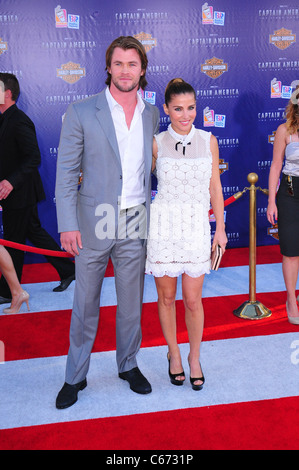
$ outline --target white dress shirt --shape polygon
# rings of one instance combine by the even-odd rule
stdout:
[[[137,92],[137,103],[132,121],[129,130],[127,125],[123,108],[116,101],[112,96],[107,86],[106,91],[106,96],[113,120],[117,138],[122,168],[122,180],[121,209],[129,208],[144,203],[145,199],[144,174],[144,157],[143,130],[142,113],[145,106],[141,97]]]

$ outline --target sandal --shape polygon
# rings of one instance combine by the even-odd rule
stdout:
[[[196,378],[190,376],[190,382],[193,390],[198,391],[202,389],[205,382],[205,380],[204,376]],[[196,381],[202,381],[202,383],[200,384],[195,384]],[[190,362],[189,364],[190,369],[190,373],[191,375],[191,371]],[[201,368],[201,363],[200,366]]]
[[[177,377],[183,376],[185,377],[185,375],[184,371],[181,372],[176,374],[172,374],[170,371],[170,357],[169,353],[167,353],[167,357],[169,365],[168,372],[170,380],[173,385],[177,385],[178,386],[183,385],[185,378],[184,379],[182,380],[177,379]]]

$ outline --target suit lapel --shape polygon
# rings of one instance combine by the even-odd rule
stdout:
[[[112,119],[110,110],[105,95],[105,91],[104,91],[98,95],[98,99],[96,105],[97,109],[96,116],[115,154],[120,163],[121,162],[120,157],[117,139],[115,131],[114,124]]]
[[[4,133],[7,126],[8,121],[11,117],[17,108],[16,105],[14,105],[9,108],[8,109],[5,113],[5,115],[4,119],[0,128],[0,141]]]
[[[7,125],[7,119],[4,119],[0,128],[0,142],[1,140],[1,139],[4,134],[5,129]]]

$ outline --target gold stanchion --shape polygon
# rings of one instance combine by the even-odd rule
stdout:
[[[249,192],[250,192],[249,229],[249,301],[244,302],[240,307],[233,311],[234,315],[242,318],[254,320],[271,316],[271,311],[258,301],[256,301],[256,189],[255,184],[258,180],[258,176],[254,173],[250,173],[247,178],[250,185]]]

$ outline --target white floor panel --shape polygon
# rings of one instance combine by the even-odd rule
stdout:
[[[188,344],[180,345],[187,379],[183,386],[175,387],[170,383],[167,372],[166,346],[141,349],[138,356],[139,367],[152,383],[153,391],[150,395],[138,395],[130,390],[128,383],[118,378],[115,361],[115,351],[94,353],[92,357],[87,389],[79,393],[79,401],[67,410],[56,410],[55,405],[56,396],[64,381],[65,357],[55,357],[14,361],[0,364],[0,429],[79,420],[188,408],[271,399],[299,395],[299,365],[291,359],[295,357],[298,341],[298,333],[281,334],[205,342],[202,345],[202,366],[206,381],[203,390],[196,392],[191,389],[187,362]]]
[[[206,274],[203,289],[203,297],[213,297],[244,294],[249,294],[249,270],[248,266],[221,268],[216,272],[211,272],[208,276]],[[37,312],[72,309],[75,281],[73,281],[66,291],[57,293],[53,292],[53,288],[59,284],[56,282],[25,284],[22,287],[30,293],[30,312]],[[256,274],[256,292],[259,293],[281,291],[285,291],[285,287],[282,274],[281,263],[274,263],[276,264],[257,265]],[[114,281],[114,277],[104,278],[101,300],[101,306],[107,306],[116,305],[116,297]],[[155,284],[153,276],[145,275],[144,303],[157,302],[157,296]],[[177,298],[182,299],[181,288],[181,278],[178,279],[178,291]],[[27,310],[26,304],[23,304],[20,313],[25,313]],[[2,315],[3,309],[9,305],[0,306],[0,315]],[[297,285],[299,290],[299,279]]]

